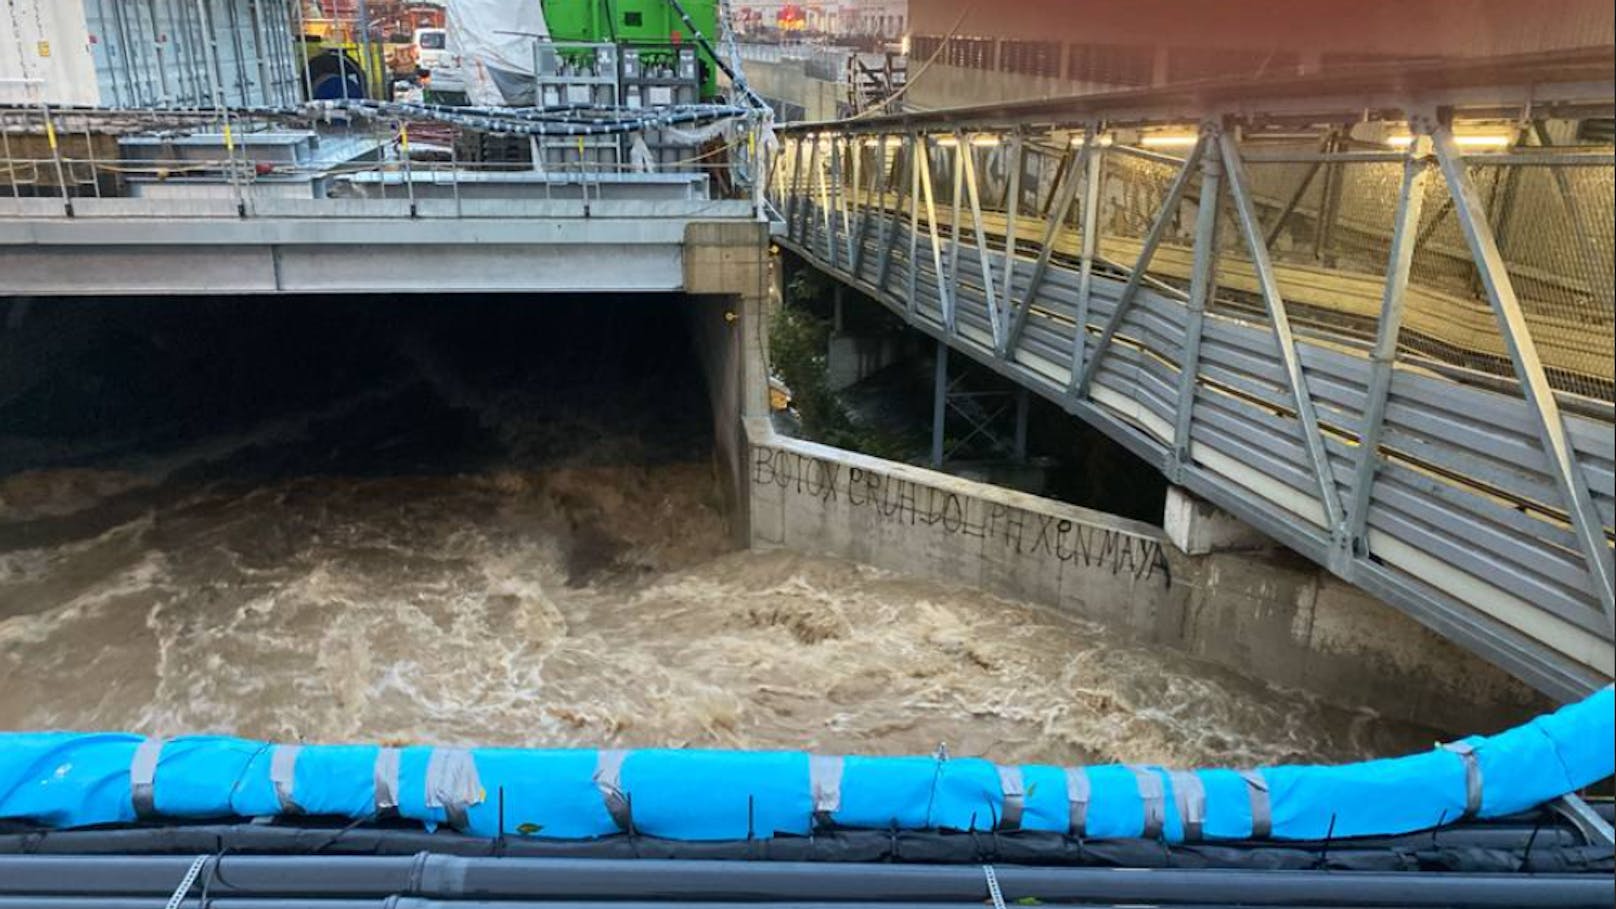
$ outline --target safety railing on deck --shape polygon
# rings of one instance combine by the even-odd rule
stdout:
[[[1224,84],[802,126],[787,131],[771,191],[785,245],[882,302],[910,323],[1098,425],[1183,485],[1555,696],[1574,697],[1610,680],[1613,670],[1613,338],[1613,156],[1608,129],[1615,96],[1609,53],[1260,83]]]
[[[646,155],[631,131],[534,143],[524,136],[466,128],[430,118],[270,115],[199,110],[61,110],[40,106],[0,108],[0,218],[199,217],[404,217],[423,218],[606,215],[616,206],[632,216],[757,217],[762,191],[752,176],[764,166],[756,121],[735,120],[729,129],[693,128],[688,152],[672,161],[665,145]]]

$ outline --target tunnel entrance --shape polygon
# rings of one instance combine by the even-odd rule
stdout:
[[[6,340],[25,369],[13,371],[0,405],[0,541],[36,545],[76,539],[193,496],[231,496],[276,489],[291,495],[335,495],[342,481],[408,509],[437,494],[453,499],[469,477],[522,486],[525,476],[569,470],[657,475],[710,512],[710,495],[700,486],[713,435],[699,368],[685,333],[679,296],[644,297],[288,298],[50,301],[13,316]],[[569,584],[616,567],[631,547],[595,502],[554,501],[567,520],[563,560]]]
[[[529,467],[561,463],[660,463],[703,459],[712,433],[701,378],[678,295],[544,297],[505,295],[439,297],[289,297],[37,300],[13,305],[1,340],[10,366],[0,379],[0,471],[119,464],[174,454],[210,441],[239,436],[241,445],[215,444],[200,461],[226,459],[228,472],[464,472],[499,464]],[[288,423],[284,439],[264,430],[268,423]]]
[[[1387,752],[1424,735],[1127,640],[1094,623],[977,591],[894,575],[841,560],[785,551],[735,551],[714,451],[714,420],[690,313],[702,300],[684,297],[414,297],[35,301],[6,309],[0,387],[0,728],[123,729],[154,735],[212,732],[275,740],[475,743],[480,745],[795,748],[844,753],[928,753],[944,741],[957,753],[1068,765],[1118,760],[1182,765],[1340,759]]]

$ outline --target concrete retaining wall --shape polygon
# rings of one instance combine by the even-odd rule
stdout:
[[[802,108],[801,120],[811,122],[836,119],[838,112],[838,103],[846,99],[846,88],[839,83],[812,77],[802,60],[746,61],[745,73],[749,83],[756,91],[767,99]]]
[[[717,469],[741,545],[786,548],[838,557],[1066,610],[1141,641],[1172,647],[1233,671],[1447,733],[1487,732],[1512,725],[1549,706],[1535,691],[1402,614],[1288,551],[1184,553],[1154,526],[990,485],[774,434],[768,418],[765,354],[766,313],[779,288],[761,224],[691,225],[684,254],[685,287],[692,295],[692,331],[707,372],[715,421]]]
[[[1004,596],[1054,606],[1142,641],[1170,646],[1245,675],[1308,691],[1347,707],[1369,707],[1389,717],[1454,733],[1504,728],[1547,706],[1531,689],[1394,610],[1293,555],[1282,552],[1186,555],[1150,525],[940,473],[776,435],[765,419],[746,420],[749,453],[746,482],[751,543],[841,557],[929,579],[964,584]]]
[[[1061,604],[1084,616],[1143,631],[1170,620],[1175,598],[1168,543],[1158,529],[1136,522],[915,467],[770,434],[765,423],[750,422],[749,489],[752,544],[835,555],[936,580],[954,582],[1029,601]]]
[[[770,256],[766,225],[760,223],[693,223],[686,230],[683,258],[683,285],[691,297],[687,310],[690,335],[704,370],[714,426],[716,474],[737,545],[749,545],[746,470],[748,451],[744,419],[768,414],[765,309],[779,294],[779,271]]]

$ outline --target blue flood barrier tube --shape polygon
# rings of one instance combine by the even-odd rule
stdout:
[[[684,841],[730,841],[805,834],[825,825],[851,829],[1062,832],[1090,838],[1158,838],[1171,843],[1237,839],[1312,840],[1402,834],[1466,820],[1510,816],[1612,776],[1616,753],[1616,693],[1608,686],[1584,700],[1491,737],[1471,737],[1414,755],[1333,766],[1289,765],[1250,770],[1171,771],[1157,767],[1111,765],[1071,768],[1032,765],[1004,767],[979,758],[820,756],[798,752],[470,749],[423,746],[289,745],[213,736],[149,739],[134,735],[49,732],[0,734],[0,816],[56,828],[147,821],[310,815],[363,819],[395,813],[433,830],[443,824],[470,835],[589,839],[627,832]]]

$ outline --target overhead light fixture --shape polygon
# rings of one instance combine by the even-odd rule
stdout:
[[[1157,133],[1143,136],[1138,143],[1142,146],[1149,148],[1181,148],[1195,145],[1199,140],[1200,136],[1195,133]]]
[[[993,147],[1000,145],[1000,140],[997,136],[985,135],[970,137],[969,144],[974,147]],[[949,135],[936,139],[936,146],[946,148],[952,148],[958,145],[958,139]]]
[[[1506,134],[1461,134],[1454,136],[1455,144],[1462,148],[1507,148],[1513,143],[1513,137]],[[1405,134],[1389,136],[1384,140],[1386,145],[1395,148],[1408,148],[1413,144],[1414,136]]]

